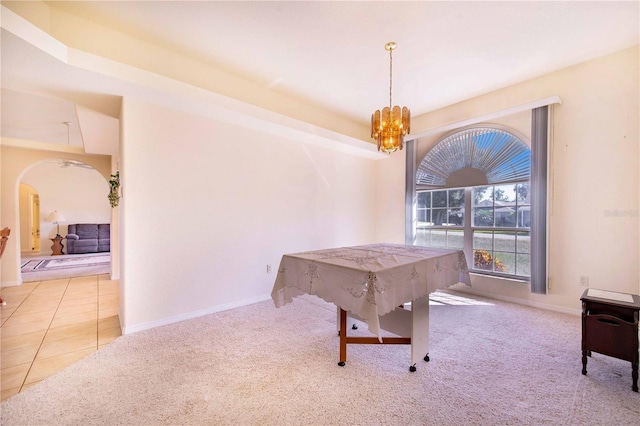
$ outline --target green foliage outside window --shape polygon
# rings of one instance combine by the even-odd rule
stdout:
[[[492,271],[501,272],[506,272],[506,267],[498,258],[494,258],[488,251],[484,250],[474,250],[474,267],[477,269]]]

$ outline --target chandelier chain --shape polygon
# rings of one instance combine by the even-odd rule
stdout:
[[[392,104],[392,58],[392,49],[389,50],[390,60],[390,70],[389,89],[389,107],[391,110]]]

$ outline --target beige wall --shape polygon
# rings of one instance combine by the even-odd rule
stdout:
[[[123,249],[121,261],[121,286],[124,303],[121,320],[126,333],[269,298],[281,256],[285,253],[339,246],[372,243],[376,221],[375,212],[375,161],[365,159],[150,104],[126,97],[123,103],[121,161],[123,196],[121,210]],[[272,265],[272,273],[266,273],[267,265]]]
[[[640,293],[638,260],[639,256],[639,112],[640,96],[639,51],[636,47],[541,77],[419,117],[421,123],[428,123],[435,134],[420,141],[422,155],[441,135],[436,128],[556,95],[561,96],[562,104],[553,108],[553,144],[550,151],[551,196],[549,254],[551,288],[547,296],[531,294],[528,284],[477,276],[472,279],[472,291],[536,305],[575,312],[580,308],[579,298],[585,288],[579,286],[580,276],[588,276],[591,287],[631,293]],[[403,203],[396,205],[401,198],[397,188],[380,188],[379,199],[394,199],[394,217],[380,224],[388,228],[404,217]],[[404,169],[394,167],[394,163],[380,162],[380,173],[398,176]],[[518,118],[510,124],[522,130]]]
[[[93,191],[92,187],[88,189],[87,184],[99,186],[101,180],[106,184],[110,170],[110,157],[94,155],[79,155],[32,149],[26,149],[2,145],[0,149],[1,155],[0,169],[1,183],[1,205],[0,222],[1,226],[13,229],[4,254],[1,260],[0,281],[3,286],[20,284],[22,282],[19,271],[20,251],[19,183],[26,177],[28,184],[41,192],[41,232],[42,240],[41,249],[46,252],[52,244],[46,244],[51,233],[55,234],[54,224],[44,221],[50,209],[57,209],[64,214],[66,219],[70,221],[89,220],[94,213],[104,219],[104,207],[83,207],[83,201],[78,198],[74,198],[73,194],[82,193],[84,201],[94,204],[106,201],[106,193],[102,196],[97,195],[97,190],[87,197],[86,191]],[[92,172],[96,175],[87,178],[86,173],[92,171],[69,171],[65,174],[56,164],[47,162],[57,159],[68,159],[84,162],[94,167],[100,173]],[[74,207],[68,214],[58,203]],[[70,175],[78,177],[78,179],[68,179]],[[64,230],[65,224],[61,224],[61,234]],[[104,192],[106,187],[98,190]],[[106,221],[109,222],[107,211]],[[53,173],[58,175],[53,178]]]

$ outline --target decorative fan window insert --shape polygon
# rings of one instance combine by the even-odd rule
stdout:
[[[489,127],[476,127],[457,132],[441,140],[424,158],[417,169],[416,178],[416,185],[421,187],[442,188],[450,188],[497,184],[511,182],[529,180],[531,169],[531,153],[528,145],[512,133],[501,129]]]

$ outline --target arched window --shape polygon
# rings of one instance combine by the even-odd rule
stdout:
[[[531,152],[528,145],[521,138],[506,130],[487,126],[469,128],[456,132],[445,137],[430,150],[421,162],[416,172],[416,184],[428,187],[451,187],[474,186],[486,184],[497,184],[527,180],[529,179],[531,168]]]
[[[414,244],[428,246],[464,249],[470,267],[474,272],[529,280],[531,273],[531,214],[530,183],[532,155],[529,145],[522,136],[501,127],[482,125],[457,131],[442,138],[424,157],[416,169],[415,180],[416,190]]]

